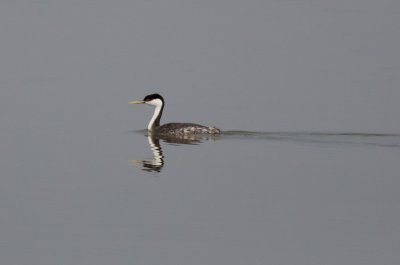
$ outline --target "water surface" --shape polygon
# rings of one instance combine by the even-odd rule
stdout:
[[[122,1],[34,1],[21,0],[0,2],[0,255],[2,264],[35,265],[202,264],[239,264],[354,265],[400,264],[400,177],[400,110],[399,106],[400,32],[399,1],[348,0],[344,1],[230,1]],[[212,138],[152,139],[143,131],[152,113],[152,108],[128,105],[128,100],[139,99],[150,93],[161,93],[167,102],[162,122],[192,122],[219,127],[225,132]]]

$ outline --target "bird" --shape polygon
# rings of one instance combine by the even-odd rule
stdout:
[[[154,135],[164,135],[180,137],[181,136],[196,134],[203,134],[216,135],[221,133],[221,130],[215,127],[210,127],[197,124],[193,123],[168,123],[160,126],[161,115],[162,116],[165,104],[164,98],[160,95],[156,93],[145,96],[143,100],[135,100],[129,101],[129,104],[144,104],[148,105],[155,106],[155,109],[152,117],[147,127],[148,132]]]

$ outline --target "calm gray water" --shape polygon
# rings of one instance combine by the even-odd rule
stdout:
[[[400,264],[400,162],[400,74],[400,2],[391,0],[301,1],[90,1],[21,1],[0,2],[0,264],[36,265],[71,264],[87,265],[118,264],[225,264],[229,265],[258,264],[335,265]],[[152,139],[143,131],[152,113],[150,107],[128,105],[128,100],[139,99],[153,92],[161,93],[167,101],[163,122],[193,122],[220,127],[225,132],[217,137],[175,141],[168,139]]]

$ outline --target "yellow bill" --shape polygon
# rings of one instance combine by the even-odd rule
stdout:
[[[133,100],[128,102],[130,104],[143,104],[146,102],[142,100]]]

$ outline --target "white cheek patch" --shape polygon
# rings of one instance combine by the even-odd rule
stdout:
[[[158,107],[161,107],[162,103],[163,102],[159,99],[154,99],[145,103],[151,105]]]

